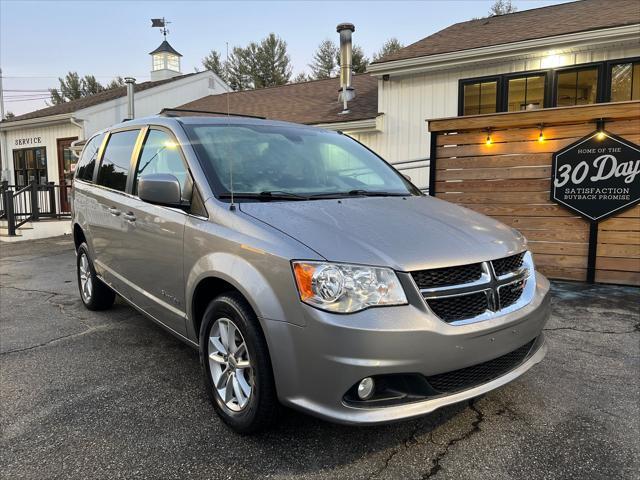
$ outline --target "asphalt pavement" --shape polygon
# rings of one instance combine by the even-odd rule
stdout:
[[[184,479],[505,479],[588,479],[637,478],[640,470],[640,290],[636,288],[553,282],[553,315],[546,329],[549,352],[544,361],[515,381],[474,401],[451,406],[416,420],[378,427],[351,427],[335,425],[287,409],[275,429],[249,438],[230,432],[215,415],[202,386],[197,353],[120,301],[108,312],[91,312],[83,308],[77,291],[73,245],[69,236],[0,246],[0,477],[8,479],[129,479],[133,478]]]

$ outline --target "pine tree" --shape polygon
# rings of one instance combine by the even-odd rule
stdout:
[[[313,56],[313,61],[309,66],[312,72],[311,76],[316,79],[330,78],[335,74],[338,63],[336,59],[339,54],[339,49],[331,40],[326,39],[322,42],[321,42]]]
[[[232,89],[237,91],[250,89],[254,87],[248,72],[249,71],[247,53],[242,47],[234,47],[229,57],[227,82]]]
[[[85,75],[81,81],[81,95],[84,97],[90,95],[98,93],[104,90],[104,88],[97,80],[94,75]]]
[[[122,77],[120,76],[116,76],[110,83],[106,85],[105,89],[108,90],[121,87],[125,85],[125,83]]]
[[[292,68],[289,56],[287,52],[287,45],[285,41],[278,37],[273,33],[270,34],[258,44],[252,43],[248,48],[248,54],[251,59],[250,64],[250,74],[252,78],[254,88],[261,88],[286,84],[291,77]]]
[[[378,52],[373,54],[373,61],[378,61],[384,57],[393,53],[403,48],[403,46],[396,37],[394,37],[389,39],[383,44],[381,48]]]
[[[308,75],[304,72],[300,72],[289,82],[292,83],[300,83],[307,82],[314,79],[314,78]]]
[[[369,59],[366,57],[362,48],[356,45],[354,45],[352,49],[352,71],[358,74],[366,72],[367,67],[369,63]],[[337,65],[340,66],[340,55],[338,50],[336,57]]]
[[[226,71],[225,62],[222,61],[220,53],[216,50],[212,49],[209,54],[202,60],[202,64],[204,68],[213,72],[217,75],[222,79],[226,81]]]
[[[55,105],[77,99],[82,98],[82,83],[77,72],[68,72],[64,79],[62,78],[58,78],[59,82],[59,89],[49,89],[50,93],[50,100],[54,106]]]

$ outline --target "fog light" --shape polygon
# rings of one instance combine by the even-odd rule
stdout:
[[[358,397],[362,400],[367,400],[373,396],[375,385],[374,379],[370,377],[365,377],[358,385],[357,391]]]

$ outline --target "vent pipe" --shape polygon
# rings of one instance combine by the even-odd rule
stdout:
[[[124,80],[126,84],[127,92],[127,101],[128,107],[127,118],[130,120],[134,119],[135,117],[134,94],[135,78],[130,77],[126,77]]]
[[[348,101],[352,100],[355,96],[355,91],[352,85],[352,34],[355,30],[355,26],[350,23],[342,23],[337,26],[337,31],[340,35],[340,80],[339,101],[343,101],[343,110],[340,114],[345,114],[349,113],[348,106]]]

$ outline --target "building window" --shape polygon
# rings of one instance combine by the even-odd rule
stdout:
[[[610,101],[613,102],[636,100],[640,99],[640,62],[615,64],[611,68],[611,80]]]
[[[179,62],[179,57],[175,55],[168,54],[167,57],[167,68],[174,71],[178,72],[180,71]]]
[[[598,79],[598,66],[591,68],[585,68],[558,72],[556,86],[556,106],[568,106],[592,104],[596,103],[597,99]]]
[[[468,115],[495,113],[497,110],[497,106],[498,80],[484,82],[468,83],[463,86],[463,104],[462,115]]]
[[[32,181],[36,181],[39,184],[46,184],[48,180],[47,177],[47,168],[46,147],[38,147],[36,148],[13,150],[15,182],[15,186],[25,186]]]
[[[159,55],[157,54],[152,56],[153,62],[153,69],[154,71],[163,69],[165,68],[164,61],[164,55],[162,54]]]
[[[537,75],[508,79],[507,96],[507,111],[515,111],[539,109],[544,107],[545,97],[545,74]]]

